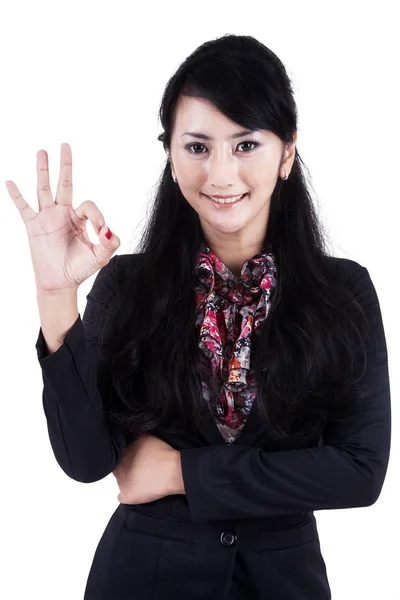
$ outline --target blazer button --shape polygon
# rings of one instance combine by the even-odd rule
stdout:
[[[237,535],[231,532],[223,532],[220,537],[221,544],[225,546],[231,546],[235,544],[237,540]]]

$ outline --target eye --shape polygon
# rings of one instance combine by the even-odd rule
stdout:
[[[261,144],[258,141],[254,140],[247,140],[238,144],[238,147],[243,145],[246,144],[253,144],[254,148],[248,149],[250,150],[245,150],[244,153],[248,153],[252,151],[258,146]],[[195,146],[199,146],[204,148],[207,147],[203,144],[199,142],[196,142],[188,144],[185,147],[190,153],[195,154],[200,154],[205,152],[194,152],[190,150],[191,148]]]

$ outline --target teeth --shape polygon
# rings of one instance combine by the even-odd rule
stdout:
[[[246,194],[241,194],[243,195],[240,195],[224,199],[217,198],[210,196],[209,197],[214,201],[223,204],[227,203],[231,203],[243,197]]]

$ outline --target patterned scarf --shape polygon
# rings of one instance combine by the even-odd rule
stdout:
[[[211,361],[214,374],[222,382],[220,399],[217,408],[219,419],[217,425],[225,441],[232,443],[237,437],[242,429],[256,395],[255,379],[250,364],[251,342],[252,332],[256,331],[268,314],[271,294],[276,285],[276,269],[275,258],[272,252],[259,253],[244,263],[241,270],[240,279],[235,276],[203,241],[199,251],[196,262],[196,305],[197,311],[196,326],[200,327],[199,336],[199,348]],[[205,399],[209,402],[208,386],[203,381],[203,391]]]

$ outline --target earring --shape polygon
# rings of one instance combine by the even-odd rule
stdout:
[[[177,180],[175,176],[171,176],[173,177],[173,180],[176,184]]]
[[[281,179],[286,180],[287,180],[289,176],[289,175],[285,170],[285,176]]]

